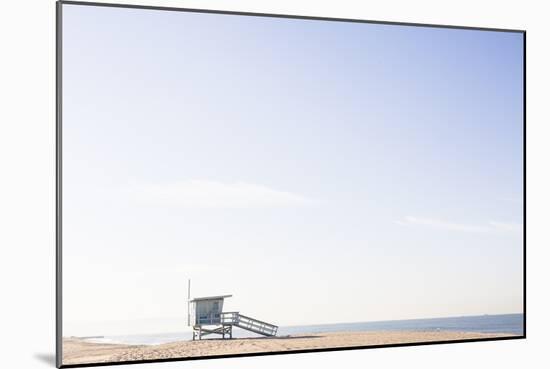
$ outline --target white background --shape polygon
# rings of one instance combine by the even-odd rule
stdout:
[[[0,10],[0,174],[0,274],[0,358],[2,367],[13,368],[21,367],[30,368],[53,367],[55,338],[55,51],[55,4],[53,0],[4,1]],[[527,167],[528,173],[527,200],[528,269],[527,340],[444,345],[230,359],[148,364],[139,367],[172,368],[215,368],[222,365],[228,368],[329,367],[349,365],[388,368],[404,366],[430,368],[496,367],[501,368],[542,367],[548,360],[545,354],[550,334],[548,315],[550,311],[547,282],[550,240],[547,223],[550,206],[549,143],[549,124],[547,87],[549,83],[548,69],[550,65],[547,12],[542,1],[469,1],[387,0],[376,4],[360,1],[267,0],[262,2],[238,0],[210,1],[149,1],[141,3],[184,7],[398,21],[526,29],[528,54],[527,105]]]

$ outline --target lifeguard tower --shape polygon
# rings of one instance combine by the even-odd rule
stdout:
[[[189,304],[188,321],[188,325],[193,327],[193,340],[197,339],[201,340],[204,335],[215,334],[221,335],[223,339],[233,337],[233,327],[235,326],[265,336],[275,336],[277,332],[278,327],[272,324],[265,322],[243,315],[238,312],[223,312],[223,307],[224,299],[233,295],[224,295],[204,297],[199,297],[191,299],[188,292]]]

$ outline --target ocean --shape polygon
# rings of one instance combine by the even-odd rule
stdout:
[[[276,336],[281,336],[301,334],[331,332],[356,331],[457,331],[488,333],[505,333],[522,335],[524,331],[523,314],[506,314],[500,315],[465,316],[457,317],[422,319],[400,320],[331,324],[292,326],[280,326]],[[142,345],[155,345],[172,342],[192,339],[192,331],[183,332],[156,334],[130,335],[118,335],[90,338],[86,339],[91,342],[102,343],[112,343]],[[233,337],[241,338],[246,337],[260,337],[256,334],[237,328],[233,328]]]

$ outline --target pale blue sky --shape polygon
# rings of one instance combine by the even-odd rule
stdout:
[[[99,321],[131,320],[131,331],[182,330],[186,321],[186,278],[193,278],[193,296],[233,293],[226,307],[281,325],[359,321],[522,312],[522,141],[523,41],[521,33],[497,32],[155,11],[64,5],[63,64],[64,334],[117,334],[126,330]],[[173,319],[165,326],[136,322]]]

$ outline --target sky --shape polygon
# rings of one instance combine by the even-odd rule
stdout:
[[[523,37],[518,33],[112,8],[63,4],[63,335],[88,335],[172,332],[187,330],[187,279],[192,279],[192,297],[232,294],[223,307],[282,326],[522,312],[523,308],[522,239],[523,209]]]

